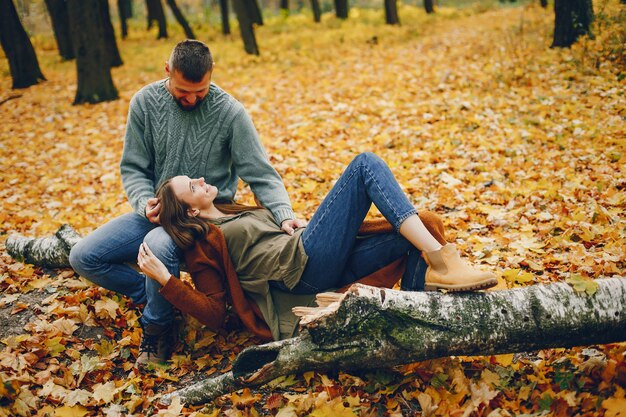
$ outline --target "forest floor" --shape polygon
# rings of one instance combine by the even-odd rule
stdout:
[[[625,9],[613,0],[596,4],[595,39],[584,38],[570,49],[550,49],[554,13],[534,5],[441,9],[432,17],[408,5],[400,8],[401,27],[386,27],[381,11],[353,10],[345,23],[326,15],[319,26],[306,14],[272,18],[257,30],[261,57],[245,56],[239,39],[199,28],[196,33],[210,44],[217,64],[212,80],[245,104],[267,149],[271,161],[283,178],[297,213],[308,219],[342,170],[358,152],[373,151],[386,160],[414,204],[442,214],[449,238],[474,262],[499,274],[498,289],[563,281],[586,285],[596,278],[624,276],[626,253],[626,59],[624,55]],[[131,211],[120,182],[119,167],[129,99],[141,86],[164,77],[163,64],[180,33],[159,42],[135,25],[128,39],[118,42],[125,64],[112,72],[121,99],[96,105],[72,106],[76,83],[75,63],[59,61],[52,36],[33,37],[46,82],[23,90],[12,91],[6,60],[0,60],[0,101],[18,95],[0,105],[0,244],[0,383],[0,415],[78,416],[93,415],[225,415],[335,416],[422,415],[481,416],[538,415],[623,416],[626,409],[626,343],[483,357],[451,357],[407,365],[385,372],[319,374],[313,372],[281,378],[262,388],[226,395],[202,408],[156,407],[159,396],[184,384],[228,370],[238,351],[259,341],[240,329],[211,333],[189,318],[182,332],[184,343],[169,366],[140,373],[132,367],[140,339],[139,314],[122,296],[92,286],[69,270],[52,271],[13,261],[4,251],[3,242],[11,232],[43,237],[67,222],[84,234],[120,214]],[[239,200],[250,201],[250,192],[241,186]]]

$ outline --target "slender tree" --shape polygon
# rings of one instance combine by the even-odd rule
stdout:
[[[554,6],[555,14],[554,38],[551,47],[569,47],[581,36],[586,34],[592,37],[590,26],[594,16],[591,0],[555,0]]]
[[[51,19],[53,30],[60,56],[65,60],[70,60],[74,58],[74,55],[72,41],[70,36],[68,15],[67,8],[67,4],[65,0],[44,0]]]
[[[243,3],[246,8],[248,12],[248,15],[252,23],[258,25],[263,25],[262,13],[257,0],[243,0]]]
[[[70,27],[76,58],[78,83],[74,104],[93,103],[117,99],[118,95],[111,76],[111,58],[105,38],[105,32],[102,15],[102,7],[97,1],[67,0]]]
[[[13,80],[12,88],[25,88],[35,84],[45,79],[40,69],[36,54],[29,38],[20,21],[14,4],[12,0],[0,0],[0,43],[4,51],[9,63],[10,72]]]
[[[109,6],[108,0],[97,0],[100,8],[100,16],[102,20],[102,25],[104,38],[108,54],[109,54],[110,62],[111,67],[117,67],[123,65],[123,63],[118,49],[113,26],[111,22]]]
[[[185,36],[189,39],[196,39],[195,35],[186,19],[182,13],[175,0],[166,0],[168,5],[172,11],[172,12],[179,23],[182,27],[185,33]]]
[[[424,5],[426,13],[429,14],[434,13],[434,7],[433,0],[424,0]]]
[[[336,17],[342,19],[347,19],[348,17],[349,9],[348,0],[334,0]]]
[[[400,23],[397,8],[397,0],[384,0],[386,23],[392,25],[399,25]]]
[[[244,49],[248,54],[259,55],[259,51],[254,32],[253,21],[249,14],[249,10],[243,0],[233,0],[233,7],[238,20],[242,39],[244,43]]]
[[[280,5],[279,7],[282,13],[283,13],[286,15],[290,14],[289,13],[290,8],[289,7],[289,0],[280,0]]]
[[[147,12],[148,25],[148,29],[151,29],[154,22],[157,21],[159,29],[157,39],[168,38],[167,29],[167,25],[165,16],[161,0],[146,0]]]
[[[321,20],[321,10],[319,0],[311,0],[311,6],[313,14],[314,20],[318,24]]]
[[[127,20],[132,17],[132,0],[118,0],[117,5],[118,3],[118,11],[121,29],[122,38],[125,39],[128,35],[128,29]]]
[[[229,21],[229,5],[228,0],[219,0],[221,17],[222,25],[222,34],[227,35],[231,33]]]

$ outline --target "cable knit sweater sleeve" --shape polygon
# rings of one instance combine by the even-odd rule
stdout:
[[[145,210],[148,199],[154,197],[154,182],[153,149],[151,145],[147,143],[145,132],[145,111],[142,92],[140,90],[132,99],[130,104],[122,157],[120,168],[123,185],[127,196],[135,212],[145,217]]]
[[[290,200],[281,178],[275,169],[271,166],[264,148],[261,143],[257,132],[250,118],[242,105],[231,123],[231,153],[235,167],[240,178],[249,184],[252,190],[263,206],[270,211],[279,225],[286,219],[294,219],[295,215],[292,209]]]

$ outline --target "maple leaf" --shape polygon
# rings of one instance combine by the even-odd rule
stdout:
[[[55,409],[54,412],[55,417],[82,417],[86,416],[89,412],[85,407],[79,406],[68,406],[66,405]]]
[[[113,380],[108,382],[95,384],[92,388],[93,394],[93,399],[97,402],[109,403],[114,399],[118,391]]]
[[[97,317],[104,318],[108,316],[109,317],[114,320],[117,316],[117,310],[119,306],[115,301],[107,297],[102,297],[104,298],[95,302],[94,306],[96,313]]]
[[[436,411],[438,407],[433,401],[432,397],[425,393],[418,393],[417,399],[419,403],[422,410],[422,417],[429,417],[434,416]]]
[[[180,397],[174,397],[171,403],[167,409],[163,409],[159,411],[157,415],[165,417],[180,417],[181,413],[184,406],[181,402]]]
[[[566,278],[566,282],[572,286],[577,292],[583,292],[590,296],[596,293],[598,288],[598,284],[592,280],[583,278],[582,276],[577,274],[573,274],[572,276],[567,279]]]
[[[284,407],[280,409],[279,409],[275,417],[298,417],[298,414],[296,408],[292,405],[288,405]]]

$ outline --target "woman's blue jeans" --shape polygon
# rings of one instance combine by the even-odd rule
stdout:
[[[423,290],[425,273],[427,266],[419,250],[398,233],[401,224],[416,211],[398,184],[392,173],[384,161],[372,153],[364,153],[357,156],[349,165],[318,208],[302,235],[304,249],[309,258],[299,283],[289,291],[300,294],[313,293],[344,286],[372,273],[404,255],[409,255],[401,286],[402,290]],[[394,228],[397,232],[370,236],[366,238],[357,238],[359,228],[373,203]],[[285,290],[284,285],[277,284]]]

